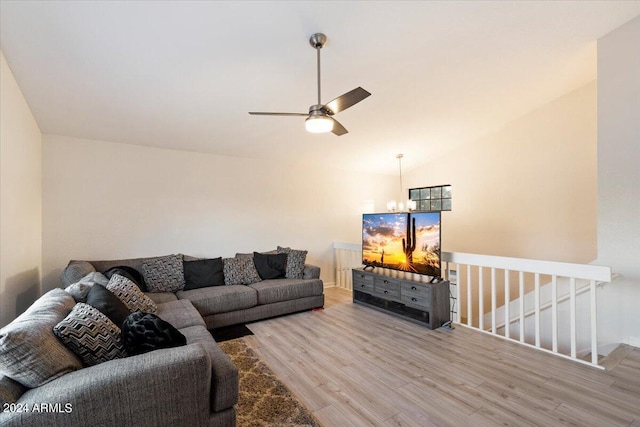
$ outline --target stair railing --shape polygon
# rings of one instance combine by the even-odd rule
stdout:
[[[441,257],[445,278],[455,285],[456,299],[458,306],[456,322],[467,327],[576,361],[598,367],[597,314],[597,284],[611,282],[611,271],[609,267],[555,262],[462,253],[442,252]],[[580,359],[577,353],[577,295],[589,292],[588,306],[591,358],[590,362]],[[558,338],[558,307],[562,301],[569,301],[569,333],[570,349],[567,354],[559,351]],[[544,348],[541,341],[541,310],[551,309],[551,348]],[[530,315],[525,309],[525,274],[533,274],[533,308]],[[497,318],[498,272],[503,271],[503,311],[504,319],[500,323]],[[551,276],[551,301],[543,304],[540,299],[541,276]],[[525,326],[525,317],[534,316],[534,343],[526,343]],[[558,297],[558,282],[560,278],[569,280],[569,293]],[[511,295],[511,272],[517,272],[518,279],[517,294]],[[512,301],[517,301],[518,315],[512,318],[510,311]],[[485,272],[490,271],[490,287],[485,290]],[[588,281],[588,285],[578,290],[575,283],[580,280]],[[490,325],[484,327],[485,313],[490,313]],[[485,296],[491,299],[490,310],[485,309]],[[512,333],[510,325],[518,322],[517,333]],[[462,318],[462,304],[466,305],[466,319]]]
[[[340,242],[334,242],[334,248],[336,271],[335,270],[336,278],[335,277],[336,287],[352,290],[353,289],[351,269],[358,268],[362,267],[362,246],[359,244],[346,243]]]
[[[453,321],[467,327],[582,363],[601,368],[598,363],[597,318],[597,286],[612,280],[610,267],[535,260],[464,253],[441,252],[442,274],[452,285],[452,305],[455,309]],[[361,244],[335,242],[336,287],[352,290],[351,269],[361,267]],[[588,293],[588,308],[584,310],[589,318],[589,335],[590,361],[578,358],[577,337],[577,296]],[[560,304],[569,302],[569,350],[565,352],[560,350],[558,329]],[[551,310],[551,341],[547,349],[542,342],[541,312]],[[525,310],[526,283],[525,276],[533,275],[533,309]],[[540,302],[541,277],[550,277],[551,294],[549,302]],[[532,342],[527,342],[525,320],[532,317],[534,321]],[[502,307],[502,319],[498,319],[498,286],[503,286]],[[568,293],[558,296],[559,281],[568,281]],[[517,275],[517,290],[512,296],[511,275]],[[485,310],[485,292],[491,301],[489,310]],[[512,317],[511,306],[514,302],[518,313]],[[489,287],[485,290],[485,271],[489,279]],[[587,281],[587,286],[578,287],[577,282]],[[486,313],[490,315],[487,326],[484,320]],[[512,332],[511,324],[517,324],[517,328]],[[502,271],[502,280],[497,279]],[[461,311],[466,306],[465,314]]]

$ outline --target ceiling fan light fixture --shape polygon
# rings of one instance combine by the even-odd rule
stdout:
[[[332,119],[328,117],[320,115],[310,115],[305,121],[305,126],[307,131],[311,133],[323,133],[332,132],[334,123]]]

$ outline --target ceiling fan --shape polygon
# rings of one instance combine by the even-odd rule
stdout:
[[[317,33],[312,35],[309,41],[312,47],[316,49],[317,53],[317,80],[318,102],[310,107],[308,113],[289,113],[267,112],[249,112],[249,114],[254,115],[285,116],[306,116],[305,125],[307,131],[314,133],[322,133],[331,132],[338,136],[348,133],[348,131],[336,120],[332,116],[356,104],[371,95],[369,92],[359,87],[348,92],[323,105],[321,102],[321,93],[320,50],[325,45],[327,38],[323,33]]]

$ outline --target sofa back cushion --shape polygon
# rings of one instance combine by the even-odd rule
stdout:
[[[82,365],[72,352],[63,345],[54,335],[53,328],[70,313],[75,304],[73,297],[62,289],[53,289],[41,297],[22,314],[9,324],[0,330],[0,373],[29,388],[37,387],[74,370],[80,369]]]
[[[70,285],[79,281],[90,273],[97,271],[92,264],[86,261],[71,261],[65,269],[64,269],[60,279],[62,286],[66,287]]]

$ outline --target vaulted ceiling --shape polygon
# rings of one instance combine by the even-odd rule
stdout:
[[[393,174],[397,172],[396,153],[404,153],[403,168],[409,170],[502,127],[506,123],[596,78],[596,40],[640,14],[640,1],[393,1],[235,2],[131,1],[125,2],[1,1],[1,47],[43,133],[286,162],[313,162],[319,166]],[[302,117],[251,117],[247,111],[281,111],[306,112],[316,99],[316,56],[307,39],[315,32],[324,32],[329,39],[322,53],[322,97],[324,103],[360,85],[373,95],[336,117],[350,132],[344,136],[308,134]]]

